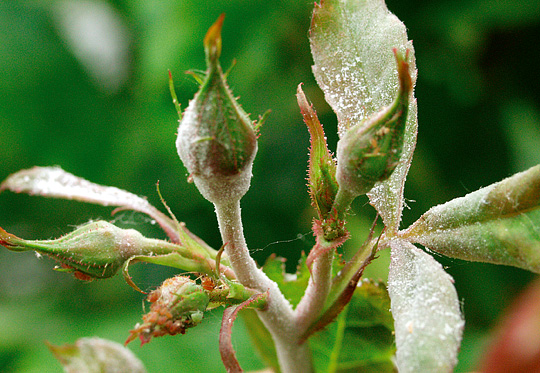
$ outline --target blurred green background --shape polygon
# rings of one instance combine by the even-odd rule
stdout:
[[[288,258],[292,270],[301,250],[308,250],[314,241],[310,232],[313,214],[306,191],[306,166],[309,137],[296,104],[295,91],[300,81],[325,126],[331,148],[336,149],[336,120],[312,78],[308,34],[313,1],[207,0],[177,1],[123,0],[100,1],[0,0],[0,180],[23,167],[56,165],[94,182],[116,186],[146,197],[159,207],[155,185],[158,180],[165,200],[180,220],[214,247],[221,246],[212,205],[199,196],[194,186],[186,182],[186,172],[177,156],[174,144],[177,118],[168,90],[167,69],[172,70],[179,99],[184,108],[198,87],[184,71],[204,68],[202,37],[220,13],[225,13],[222,62],[225,69],[237,58],[229,83],[245,109],[255,117],[270,108],[272,113],[262,130],[251,189],[242,201],[247,242],[260,264],[272,251]],[[540,162],[540,49],[540,2],[535,0],[515,2],[488,0],[387,0],[388,7],[405,23],[414,42],[419,73],[416,89],[419,111],[419,134],[417,150],[406,187],[409,209],[404,212],[404,227],[412,222],[430,207],[492,183]],[[111,280],[83,283],[70,276],[52,271],[53,261],[0,250],[0,372],[61,372],[61,368],[45,347],[44,340],[56,344],[71,343],[82,336],[96,336],[122,342],[142,314],[142,296],[127,286],[120,275]],[[534,275],[521,270],[438,258],[454,277],[467,322],[458,371],[472,370],[504,309]],[[0,197],[0,227],[23,238],[54,238],[93,218],[113,219],[108,208],[4,192]],[[217,334],[220,312],[209,314],[205,322],[184,336],[159,338],[140,349],[136,342],[130,346],[152,372],[222,371],[217,348]],[[152,289],[175,271],[140,263],[130,271],[141,288]],[[165,237],[143,216],[126,212],[113,217],[118,225],[135,227],[150,237]],[[359,242],[365,237],[365,229],[374,213],[363,199],[357,203],[350,227]],[[246,330],[238,322],[234,342],[245,369],[262,368],[243,336]],[[371,274],[384,277],[384,258]]]

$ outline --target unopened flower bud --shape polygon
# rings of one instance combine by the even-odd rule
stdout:
[[[365,194],[371,190],[376,182],[384,181],[391,175],[398,163],[402,152],[409,102],[409,96],[412,89],[412,84],[408,62],[394,50],[398,66],[399,88],[398,94],[392,105],[383,109],[363,122],[351,127],[339,141],[337,147],[337,154],[338,164],[336,176],[340,188],[347,190],[349,194],[356,196]]]
[[[252,165],[257,149],[257,136],[253,122],[237,102],[227,84],[225,75],[219,63],[219,58],[221,51],[221,29],[224,18],[223,14],[208,31],[204,41],[207,66],[206,74],[199,90],[185,111],[180,122],[176,144],[179,156],[202,195],[211,202],[228,201],[241,198],[249,188],[252,170]]]
[[[0,244],[13,251],[26,251],[33,250],[40,254],[47,255],[62,264],[60,270],[74,272],[75,277],[84,280],[91,280],[95,278],[107,278],[114,275],[130,257],[137,255],[148,255],[169,253],[175,250],[178,246],[169,242],[147,238],[134,229],[122,229],[105,221],[95,221],[87,224],[66,235],[54,240],[25,240],[8,233],[0,227]]]
[[[143,318],[143,323],[136,325],[135,329],[131,331],[125,345],[139,337],[142,344],[149,342],[152,337],[157,337],[168,335],[184,334],[186,329],[197,325],[202,321],[204,312],[207,308],[209,303],[209,296],[203,285],[199,285],[193,280],[186,276],[176,276],[176,277],[165,280],[159,288],[153,291],[148,295],[147,300],[152,303],[150,311]]]

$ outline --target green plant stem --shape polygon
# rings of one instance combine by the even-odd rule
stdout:
[[[315,259],[311,268],[311,276],[307,288],[303,297],[296,308],[296,313],[297,327],[303,334],[320,315],[324,311],[326,302],[329,295],[332,282],[332,266],[334,255],[334,249],[333,248],[327,252],[319,256]],[[333,209],[336,211],[338,220],[344,220],[346,214],[356,196],[341,188],[339,188],[333,204]],[[326,241],[323,235],[317,238],[322,245],[326,244],[331,248],[332,242]]]
[[[218,221],[219,227],[227,256],[239,282],[245,286],[263,292],[268,291],[268,308],[264,311],[257,311],[258,315],[273,337],[282,373],[308,373],[313,371],[310,351],[308,345],[298,343],[300,334],[296,324],[295,314],[290,304],[285,298],[279,289],[276,283],[269,279],[263,271],[257,267],[256,263],[251,257],[245,241],[241,219],[240,201],[236,200],[228,203],[214,203]]]

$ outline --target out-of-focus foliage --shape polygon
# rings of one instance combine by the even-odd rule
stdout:
[[[186,173],[173,146],[178,118],[167,87],[167,68],[173,72],[180,103],[185,107],[198,86],[184,71],[204,68],[202,40],[207,29],[220,13],[226,13],[221,61],[225,68],[236,58],[237,62],[228,80],[248,113],[273,112],[261,130],[251,189],[242,201],[247,242],[260,263],[273,252],[289,257],[288,267],[292,271],[302,251],[314,245],[310,231],[312,215],[305,181],[309,138],[294,96],[300,82],[325,127],[330,149],[336,149],[335,119],[312,78],[308,38],[312,2],[287,1],[192,0],[186,1],[110,0],[13,0],[0,3],[0,90],[0,179],[24,167],[57,165],[88,180],[148,196],[153,205],[160,206],[154,183],[159,180],[162,194],[178,219],[217,249],[221,245],[212,206],[186,180]],[[442,203],[540,163],[540,102],[538,64],[540,53],[534,46],[540,37],[540,3],[536,0],[517,2],[497,2],[493,0],[451,0],[409,1],[387,0],[387,7],[404,22],[414,43],[419,74],[415,92],[418,100],[419,138],[405,190],[411,210],[405,211],[404,222],[407,226],[435,204]],[[0,255],[0,371],[38,372],[45,366],[61,369],[43,343],[44,339],[56,344],[72,343],[81,336],[97,336],[121,342],[142,313],[140,297],[119,278],[85,284],[50,270],[53,261],[1,250]],[[458,371],[473,369],[482,342],[501,311],[532,276],[523,270],[443,259],[448,272],[455,278],[467,321]],[[44,239],[60,236],[92,218],[110,219],[110,208],[3,192],[0,196],[0,226],[21,237]],[[221,365],[217,347],[218,314],[183,336],[159,339],[142,348],[130,346],[150,371],[219,371]],[[150,290],[174,273],[163,268],[140,264],[130,271],[140,285]],[[374,211],[362,202],[355,205],[356,215],[347,228],[355,235],[348,245],[363,241],[368,229],[363,223]],[[165,237],[140,214],[122,213],[114,218],[117,224],[138,228],[147,236]],[[261,368],[259,361],[249,361],[249,346],[235,326],[235,348],[245,369]],[[384,270],[370,274],[383,278]],[[206,359],[193,359],[194,354],[201,354]]]
[[[335,321],[310,339],[310,345],[314,353],[314,360],[317,370],[323,372],[376,372],[385,373],[394,371],[394,366],[392,362],[395,353],[394,334],[394,322],[390,313],[390,300],[384,283],[368,281],[362,281],[356,289],[351,301]]]

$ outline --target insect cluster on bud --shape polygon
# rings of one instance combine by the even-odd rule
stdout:
[[[186,329],[197,325],[202,321],[204,312],[207,308],[210,300],[209,296],[203,285],[199,285],[193,280],[186,276],[178,276],[165,280],[159,288],[153,291],[148,295],[147,300],[152,303],[150,311],[143,318],[143,323],[136,325],[135,329],[131,331],[125,345],[139,337],[142,344],[149,342],[152,337],[157,337],[168,335],[184,334]]]
[[[338,166],[336,176],[339,186],[352,195],[357,196],[365,194],[370,191],[377,182],[386,180],[396,168],[402,152],[409,104],[409,97],[413,86],[407,61],[394,49],[398,66],[399,88],[397,96],[392,104],[364,121],[350,128],[338,142],[337,151]]]
[[[179,156],[202,195],[211,202],[227,201],[240,199],[249,189],[252,172],[252,165],[257,149],[257,135],[254,123],[236,101],[226,82],[226,77],[219,63],[219,58],[221,51],[221,30],[224,16],[222,15],[209,29],[204,40],[207,68],[204,79],[199,90],[185,111],[180,122],[176,144]]]

